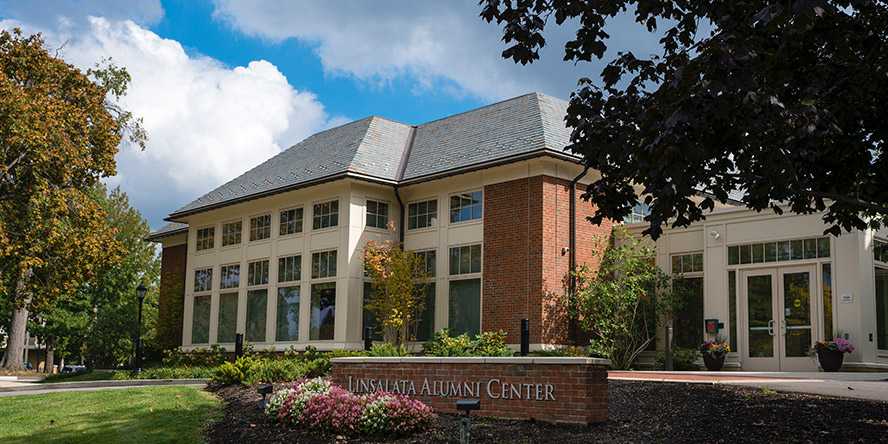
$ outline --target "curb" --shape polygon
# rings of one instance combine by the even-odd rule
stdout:
[[[98,381],[63,382],[61,383],[35,383],[24,386],[8,387],[4,387],[0,388],[0,393],[7,392],[20,392],[42,390],[59,390],[89,388],[141,387],[148,386],[183,385],[205,385],[210,381],[207,379],[145,379],[143,380]]]

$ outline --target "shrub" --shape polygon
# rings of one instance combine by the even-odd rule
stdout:
[[[366,355],[372,357],[398,357],[407,356],[408,352],[404,346],[398,346],[385,342],[383,343],[374,344]]]
[[[586,347],[570,346],[562,347],[549,350],[540,350],[529,353],[533,356],[546,357],[587,357],[591,356],[590,350]]]
[[[259,360],[250,356],[242,356],[233,363],[226,362],[217,367],[212,377],[213,382],[224,385],[230,385],[246,383],[257,367],[261,364]]]
[[[696,362],[700,357],[698,350],[694,349],[676,347],[673,350],[673,369],[677,371],[689,371],[698,370],[699,368]],[[656,365],[658,369],[665,369],[665,352],[658,352],[656,360]]]
[[[321,378],[298,381],[291,387],[275,392],[269,399],[265,413],[280,422],[310,427],[321,431],[349,435],[386,435],[411,433],[427,427],[435,416],[431,408],[421,402],[402,395],[379,392],[366,395],[356,395]]]
[[[433,340],[428,342],[424,345],[424,354],[431,356],[512,356],[513,352],[505,343],[506,332],[502,331],[492,332],[484,332],[471,338],[466,333],[453,337],[446,328],[435,333]]]
[[[189,352],[185,352],[180,348],[164,351],[162,362],[165,367],[214,367],[222,364],[227,361],[228,355],[223,346],[213,345],[207,349],[201,348],[196,348]]]
[[[114,380],[151,379],[208,379],[212,377],[215,369],[210,367],[186,367],[166,367],[150,368],[144,369],[138,374],[128,371],[114,371],[111,377]]]
[[[304,364],[295,359],[264,359],[257,361],[255,365],[251,368],[249,373],[245,374],[243,382],[250,385],[264,382],[268,383],[293,381],[303,377],[306,372],[306,368]]]

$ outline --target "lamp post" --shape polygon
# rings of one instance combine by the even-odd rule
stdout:
[[[135,347],[134,369],[135,373],[140,373],[142,365],[142,350],[141,333],[142,315],[143,303],[147,289],[141,282],[136,290],[139,303],[138,318],[137,335]]]

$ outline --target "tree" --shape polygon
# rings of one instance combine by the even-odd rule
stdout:
[[[570,149],[583,156],[585,163],[602,174],[583,195],[598,207],[592,222],[626,217],[640,196],[652,207],[645,233],[657,238],[666,223],[678,228],[702,219],[717,201],[725,203],[732,191],[743,190],[747,207],[759,211],[769,208],[781,215],[784,207],[799,215],[823,211],[828,233],[839,235],[843,230],[877,228],[888,223],[888,154],[885,150],[888,116],[888,76],[888,5],[873,0],[697,1],[624,0],[611,2],[552,0],[481,0],[483,19],[503,25],[503,40],[510,45],[501,55],[523,64],[534,62],[546,42],[542,32],[553,18],[556,25],[579,23],[575,37],[565,44],[564,61],[577,62],[604,58],[609,36],[604,27],[617,14],[633,14],[637,23],[649,32],[660,32],[661,53],[647,57],[620,51],[600,73],[601,85],[584,77],[571,97],[566,122],[572,129]]]
[[[381,323],[384,339],[388,342],[398,346],[405,345],[411,338],[410,331],[417,321],[424,307],[425,289],[420,283],[429,278],[423,259],[412,251],[405,251],[396,243],[388,241],[382,242],[369,241],[364,250],[364,265],[368,276],[371,280],[374,292],[366,308],[372,312]]]
[[[672,279],[655,264],[655,250],[654,245],[618,229],[615,233],[615,242],[601,244],[609,245],[601,255],[601,264],[596,273],[583,266],[577,270],[577,290],[576,303],[581,327],[590,334],[590,350],[609,359],[613,369],[629,369],[639,354],[648,348],[655,338],[658,327],[668,320],[681,308],[683,299],[681,290],[673,288]]]
[[[25,329],[29,311],[44,311],[56,300],[75,291],[118,252],[118,246],[109,230],[105,230],[105,213],[88,192],[100,179],[115,174],[115,156],[120,142],[127,133],[131,141],[144,146],[145,134],[138,120],[113,102],[124,94],[130,78],[124,69],[108,64],[83,72],[48,53],[40,35],[23,37],[20,30],[0,31],[0,289],[13,307],[3,368],[21,369]]]

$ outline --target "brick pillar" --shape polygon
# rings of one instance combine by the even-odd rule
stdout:
[[[161,270],[161,277],[158,314],[158,339],[162,348],[166,350],[182,346],[182,337],[187,251],[187,244],[165,247],[162,251]]]

